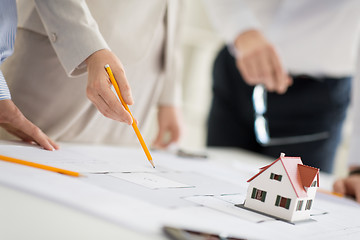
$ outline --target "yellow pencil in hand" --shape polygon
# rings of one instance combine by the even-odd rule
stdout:
[[[110,67],[108,63],[107,65],[106,63],[105,68],[109,76],[111,82],[114,87],[117,94],[123,106],[129,113],[133,121],[132,126],[141,145],[147,157],[147,158],[153,167],[155,168],[155,166],[152,160],[152,157],[146,145],[140,132],[138,128],[135,120],[129,108],[125,102],[124,101],[121,95],[120,90],[114,76]]]

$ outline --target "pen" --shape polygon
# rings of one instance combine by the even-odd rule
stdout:
[[[147,158],[153,167],[154,169],[155,167],[155,166],[152,160],[152,156],[151,156],[149,151],[146,145],[138,128],[135,120],[129,108],[125,102],[124,101],[121,95],[120,90],[114,76],[110,67],[108,63],[107,65],[106,63],[105,68],[109,76],[111,82],[114,87],[117,94],[123,106],[129,113],[133,121],[132,126],[141,145],[147,157]]]
[[[80,177],[81,175],[80,173],[67,170],[49,166],[41,164],[30,162],[27,161],[14,158],[1,155],[0,156],[0,160],[6,161],[8,162],[15,163],[28,166],[45,170],[59,173],[64,174],[70,176],[76,177]]]

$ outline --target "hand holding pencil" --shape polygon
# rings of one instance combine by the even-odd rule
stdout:
[[[147,157],[147,158],[153,167],[155,168],[155,166],[152,160],[152,157],[143,139],[137,126],[137,124],[131,113],[130,109],[129,108],[125,102],[121,94],[119,87],[117,83],[110,67],[108,63],[107,65],[106,63],[105,68],[109,76],[111,82],[114,87],[117,94],[123,106],[130,115],[132,119],[132,125],[138,139]]]
[[[131,125],[133,120],[129,113],[118,100],[111,90],[108,76],[104,68],[105,63],[111,65],[113,72],[116,77],[123,99],[128,106],[133,104],[131,89],[126,77],[125,72],[120,60],[111,51],[104,49],[95,52],[86,59],[88,74],[87,95],[88,97],[96,107],[105,117]]]

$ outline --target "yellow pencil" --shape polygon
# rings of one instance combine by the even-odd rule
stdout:
[[[327,190],[320,188],[316,190],[325,194],[331,195],[339,197],[345,197],[345,195],[343,194],[332,191]]]
[[[107,65],[106,63],[105,68],[109,76],[111,82],[114,87],[117,94],[121,102],[124,107],[129,113],[133,120],[132,126],[141,145],[147,157],[147,158],[153,167],[155,168],[155,166],[152,160],[152,157],[142,137],[138,128],[135,120],[129,108],[125,102],[124,101],[121,95],[120,90],[114,76],[110,67],[108,63]]]
[[[45,165],[31,162],[14,158],[1,155],[0,156],[0,160],[6,161],[8,162],[15,163],[28,166],[45,170],[59,173],[75,177],[80,177],[81,175],[80,173],[62,169]]]

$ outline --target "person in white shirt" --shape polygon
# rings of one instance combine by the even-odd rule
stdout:
[[[3,71],[12,90],[16,95],[13,100],[22,112],[54,140],[66,142],[80,142],[123,145],[138,145],[138,140],[131,127],[125,124],[131,124],[132,119],[113,93],[104,66],[109,64],[114,74],[125,102],[129,105],[133,116],[138,120],[140,129],[145,137],[149,131],[152,116],[158,111],[159,130],[154,145],[158,147],[165,147],[169,144],[178,140],[180,133],[180,124],[178,118],[178,107],[180,103],[180,82],[178,48],[179,39],[177,30],[180,7],[179,1],[156,0],[152,1],[135,0],[129,1],[108,0],[104,1],[90,0],[67,0],[61,1],[51,0],[18,1],[19,22],[14,54],[2,67]],[[170,137],[166,139],[164,137],[168,132]],[[16,66],[21,66],[21,72]]]
[[[335,153],[340,141],[342,128],[350,100],[351,90],[351,79],[354,74],[358,44],[360,24],[360,2],[352,0],[341,1],[331,0],[321,0],[317,1],[305,0],[296,1],[286,0],[230,0],[220,1],[204,1],[214,25],[228,45],[219,53],[214,65],[213,76],[214,80],[213,91],[214,95],[209,117],[207,142],[209,146],[232,146],[239,147],[274,157],[283,152],[289,155],[302,157],[304,163],[330,173],[333,171]]]

